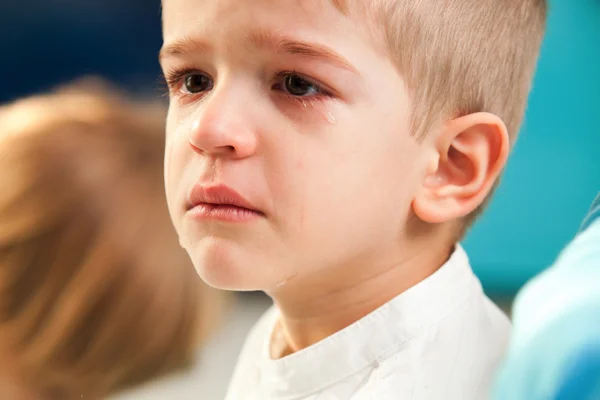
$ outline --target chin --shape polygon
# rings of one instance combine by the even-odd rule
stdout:
[[[187,249],[196,270],[201,279],[208,285],[217,289],[233,291],[251,291],[264,290],[269,284],[260,278],[264,275],[259,271],[260,263],[255,262],[255,257],[245,252],[233,243],[229,243],[213,239],[204,239],[199,243]]]

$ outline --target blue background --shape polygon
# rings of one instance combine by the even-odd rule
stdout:
[[[552,0],[548,28],[524,126],[500,187],[489,209],[466,239],[465,244],[476,272],[489,292],[511,294],[532,276],[551,264],[560,251],[576,233],[600,186],[600,2],[595,0]]]

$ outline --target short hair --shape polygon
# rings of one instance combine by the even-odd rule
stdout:
[[[129,101],[102,83],[71,85],[51,94],[34,97],[0,108],[0,306],[0,370],[7,371],[21,387],[50,399],[79,398],[99,398],[187,365],[195,358],[197,347],[211,329],[222,304],[219,294],[200,282],[184,250],[180,247],[168,214],[163,186],[164,112],[162,105]]]
[[[489,112],[501,118],[506,125],[512,146],[516,140],[524,115],[545,30],[548,7],[546,0],[373,0],[329,0],[342,12],[365,16],[377,37],[383,40],[387,52],[397,67],[410,93],[412,105],[411,133],[420,140],[446,120],[478,112]],[[459,236],[463,235],[485,207],[485,203],[463,220]]]
[[[363,0],[331,0],[342,12],[359,12],[374,23],[376,33],[383,34],[386,49],[402,75],[410,92],[414,107],[412,132],[420,137],[425,134],[435,121],[483,111],[493,113],[502,119],[507,127],[511,138],[515,138],[522,121],[545,29],[548,0],[379,0],[367,2]]]

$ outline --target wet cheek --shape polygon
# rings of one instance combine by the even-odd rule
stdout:
[[[305,190],[302,190],[302,194],[299,197],[299,218],[300,228],[303,229],[305,221],[305,200],[304,196]],[[297,158],[296,165],[296,172],[298,176],[304,176],[305,171],[305,163],[306,161],[304,156]],[[304,188],[305,181],[303,179],[301,182]]]
[[[306,221],[306,212],[307,196],[311,193],[310,184],[315,182],[310,178],[311,172],[311,161],[304,150],[304,144],[294,141],[293,143],[281,144],[277,143],[269,152],[270,157],[266,158],[264,168],[267,173],[267,183],[270,193],[276,218],[282,224],[281,228],[285,231],[284,236],[297,234],[302,231]]]

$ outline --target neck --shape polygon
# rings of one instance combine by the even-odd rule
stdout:
[[[429,241],[423,241],[416,246],[411,245],[413,252],[399,251],[383,259],[379,254],[376,264],[371,260],[361,260],[353,265],[335,269],[323,276],[310,281],[300,282],[301,277],[294,278],[286,285],[275,292],[268,294],[272,297],[280,312],[281,318],[278,324],[280,337],[285,338],[285,347],[280,343],[275,346],[281,350],[274,350],[273,357],[278,358],[310,346],[341,330],[359,320],[434,273],[445,263],[451,254],[454,245],[432,250]]]

